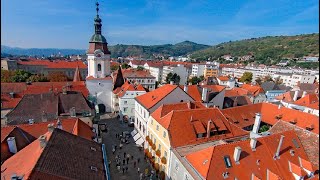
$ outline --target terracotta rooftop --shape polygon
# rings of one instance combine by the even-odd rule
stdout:
[[[301,98],[293,103],[300,106],[302,106],[309,107],[314,109],[318,109],[319,111],[319,95],[317,94],[307,94],[306,96]]]
[[[43,117],[47,119],[56,119],[58,115],[70,115],[70,108],[75,107],[76,114],[81,114],[84,112],[92,113],[92,110],[89,105],[87,101],[82,94],[77,92],[70,91],[66,93],[68,94],[50,92],[46,93],[38,94],[28,94],[23,97],[15,108],[10,112],[6,116],[8,125],[24,124],[27,123],[29,119],[34,119],[34,122],[41,122]]]
[[[285,93],[275,97],[276,100],[281,100],[285,102],[294,102],[293,98],[295,93],[295,91],[289,91]],[[297,97],[298,101],[301,97],[303,92],[301,91],[298,92],[298,99]]]
[[[151,108],[167,96],[173,91],[177,88],[179,88],[179,86],[175,85],[166,84],[166,85],[160,87],[152,91],[142,95],[136,97],[135,99],[142,105],[147,109],[149,109]]]
[[[154,113],[153,116],[158,123],[166,129],[168,130],[169,134],[170,142],[172,147],[176,147],[188,145],[204,143],[210,141],[232,138],[238,136],[244,136],[248,134],[248,133],[241,129],[228,122],[219,109],[215,108],[186,109],[183,107],[181,107],[182,110],[174,110],[176,107],[172,107],[172,111],[162,117],[158,117],[161,113],[163,107],[159,107]],[[203,129],[207,130],[208,123],[211,119],[212,123],[210,125],[210,130],[211,134],[208,139],[206,136],[207,133],[203,134],[203,137],[196,138]],[[180,109],[180,107],[177,106],[177,109]],[[164,109],[163,110],[167,112],[169,111]]]
[[[128,91],[142,91],[146,92],[146,91],[142,85],[140,84],[134,85],[136,84],[132,84],[128,81],[124,81],[126,82],[120,87],[119,87],[113,91],[114,94],[118,94],[119,97],[123,97],[126,93]]]
[[[208,90],[208,101],[210,101],[214,98],[214,94],[222,92],[225,88],[224,86],[216,85],[186,85],[188,86],[188,90],[187,93],[196,101],[202,101],[202,94],[203,88],[207,88]],[[182,86],[180,86],[181,89],[185,88]]]
[[[309,165],[303,165],[300,161],[308,164],[309,160],[303,148],[297,148],[291,140],[295,139],[296,144],[301,145],[301,142],[293,130],[281,133],[259,138],[257,140],[255,151],[252,150],[250,146],[250,140],[245,140],[227,144],[213,146],[200,151],[191,153],[185,156],[189,162],[201,175],[205,179],[211,180],[218,179],[223,179],[223,173],[230,179],[264,179],[271,176],[276,179],[294,179],[293,172],[303,175],[307,173],[303,168],[315,172],[316,168]],[[277,149],[281,135],[285,135],[280,151],[280,158],[275,160],[274,159],[274,155]],[[236,147],[241,147],[241,152],[238,165],[234,159],[234,152]],[[288,169],[291,163],[295,168]],[[293,150],[294,155],[291,155],[292,151]]]
[[[6,161],[1,166],[1,176],[9,178],[14,174],[21,177],[22,175],[24,179],[106,179],[105,171],[102,152],[100,144],[74,135],[62,130],[55,128],[52,133],[48,132],[43,135],[46,137],[46,143],[44,147],[40,147],[40,140],[38,139],[34,141]],[[71,168],[70,164],[74,165]]]
[[[279,133],[290,130],[294,130],[298,137],[310,161],[313,165],[319,169],[319,135],[315,133],[311,132],[299,127],[295,126],[295,125],[288,122],[282,121],[278,121],[277,123],[273,125],[269,132],[274,133]]]
[[[224,115],[226,116],[229,121],[233,123],[242,128],[253,125],[255,120],[255,113],[261,113],[262,122],[272,125],[276,124],[280,119],[283,121],[294,123],[295,125],[304,129],[308,129],[314,133],[319,134],[319,121],[317,116],[296,110],[283,107],[279,109],[277,105],[272,104],[268,103],[260,103],[256,104],[242,106],[229,108],[221,110]]]
[[[25,65],[41,66],[45,66],[46,68],[55,69],[75,69],[79,66],[80,69],[87,69],[87,65],[86,65],[81,61],[57,61],[39,60],[34,60],[32,61],[18,61],[18,64]]]
[[[53,121],[43,122],[39,123],[35,123],[31,125],[27,124],[23,124],[14,126],[10,126],[2,127],[1,130],[1,161],[5,160],[12,156],[13,154],[9,152],[8,146],[6,141],[8,137],[15,137],[18,152],[23,148],[48,131],[48,124],[53,123],[56,128],[57,124],[57,120]],[[91,129],[91,127],[79,119],[77,118],[69,118],[65,119],[61,119],[63,130],[73,134],[77,135],[86,139],[91,140],[94,135]]]
[[[80,92],[86,97],[88,96],[89,92],[87,88],[86,87],[85,81],[79,81],[77,82],[34,82],[29,85],[25,83],[1,83],[1,94],[7,94],[13,92],[19,96],[21,96],[21,97],[25,94],[37,94],[49,92],[49,88],[56,92],[62,92],[62,89],[65,85],[68,89],[68,90]]]
[[[262,87],[258,85],[243,84],[241,87],[241,88],[246,90],[255,96],[256,96],[261,93],[264,93],[264,91]]]
[[[219,79],[221,81],[228,81],[229,79],[229,77],[227,76],[220,76],[216,78]]]

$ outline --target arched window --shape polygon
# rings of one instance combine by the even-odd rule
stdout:
[[[101,64],[98,64],[98,71],[101,71]]]

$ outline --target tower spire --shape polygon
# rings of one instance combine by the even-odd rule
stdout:
[[[100,3],[96,2],[96,13],[97,11],[96,18],[93,20],[95,21],[94,26],[95,24],[95,34],[101,34],[101,29],[102,23],[101,25],[102,20],[100,18],[98,12],[99,14],[99,4]]]
[[[100,16],[98,15],[99,9],[99,4],[97,0],[96,5],[97,16]]]

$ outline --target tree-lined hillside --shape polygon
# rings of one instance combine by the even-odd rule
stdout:
[[[249,39],[223,43],[216,45],[206,49],[194,52],[191,57],[198,60],[217,59],[224,55],[229,54],[236,57],[247,55],[251,52],[254,56],[254,59],[258,62],[263,64],[267,64],[271,61],[277,62],[284,58],[300,58],[304,56],[313,55],[319,55],[319,33],[313,33],[315,34],[310,34],[291,36],[276,36],[272,37],[270,36],[258,38],[253,38]]]

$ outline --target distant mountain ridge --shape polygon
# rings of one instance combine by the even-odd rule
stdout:
[[[262,64],[274,64],[278,62],[283,58],[301,58],[304,56],[312,56],[319,55],[319,33],[314,33],[312,34],[307,34],[291,36],[271,36],[256,38],[247,39],[243,40],[221,43],[206,49],[197,51],[191,54],[191,58],[199,60],[215,59],[219,59],[221,56],[229,54],[238,57],[248,55],[249,53],[253,55],[256,61]]]
[[[182,56],[195,51],[203,49],[210,47],[211,46],[196,43],[189,41],[186,41],[179,43],[172,45],[173,44],[155,45],[146,46],[138,45],[126,45],[120,44],[112,46],[108,46],[111,52],[111,57],[114,57],[139,56],[147,58],[153,57],[153,55],[181,56]],[[49,56],[53,54],[58,54],[59,52],[63,55],[81,54],[85,54],[87,50],[77,49],[69,49],[47,48],[20,48],[12,47],[1,45],[1,53],[9,54],[14,55],[23,55],[40,56],[44,55],[45,56]]]

